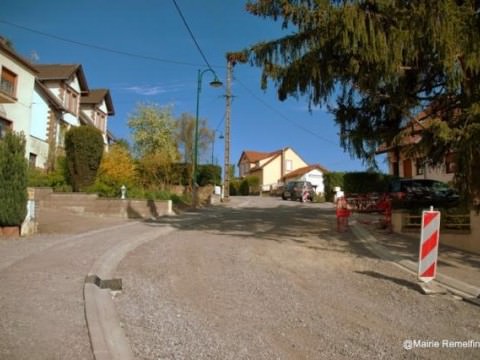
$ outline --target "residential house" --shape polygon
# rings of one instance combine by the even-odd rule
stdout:
[[[26,140],[26,155],[32,167],[47,168],[53,168],[57,154],[63,152],[65,132],[72,126],[91,125],[97,127],[102,133],[106,150],[113,137],[107,128],[108,124],[108,116],[114,115],[114,111],[112,99],[108,89],[89,89],[82,66],[78,64],[33,64],[19,55],[0,36],[0,138],[6,129],[24,133]]]
[[[106,148],[108,151],[108,146],[113,137],[107,130],[108,121],[108,117],[115,114],[112,100],[109,89],[90,89],[87,94],[82,95],[80,103],[80,119],[82,123],[92,125],[99,129],[102,133],[102,134]]]
[[[307,181],[311,183],[314,188],[316,193],[319,194],[324,193],[325,189],[324,182],[324,174],[329,171],[325,169],[325,168],[318,164],[316,164],[303,167],[299,168],[284,175],[282,179],[285,184],[292,181]]]
[[[239,170],[241,178],[248,176],[257,176],[260,180],[260,184],[263,191],[268,191],[275,190],[278,186],[282,185],[284,176],[297,169],[308,166],[308,165],[290,146],[276,151],[270,152],[243,151],[238,162]]]
[[[404,128],[400,132],[396,143],[389,146],[382,144],[376,152],[378,154],[387,154],[388,167],[388,171],[391,175],[403,178],[422,179],[430,179],[444,182],[448,182],[452,181],[456,170],[453,153],[445,156],[443,163],[432,166],[423,154],[417,151],[412,151],[412,147],[419,143],[422,138],[422,131],[431,124],[431,121],[438,115],[428,110],[419,114]]]
[[[82,94],[87,94],[89,90],[84,72],[82,66],[78,64],[37,64],[34,65],[38,72],[37,78],[51,99],[63,107],[59,116],[51,116],[53,110],[51,105],[41,101],[37,104],[38,111],[33,113],[32,123],[37,125],[35,126],[36,132],[47,134],[48,138],[37,138],[42,144],[44,148],[51,145],[55,148],[50,151],[53,153],[62,152],[64,145],[65,132],[72,126],[78,126],[82,125],[80,118],[80,101]],[[38,162],[37,167],[45,167],[42,162]],[[40,147],[39,143],[36,147]]]
[[[37,71],[30,63],[15,52],[7,43],[4,39],[0,37],[0,138],[6,130],[11,130],[24,133],[26,137],[27,156],[29,156],[31,143],[30,132],[30,123],[32,116],[32,112],[33,92]]]

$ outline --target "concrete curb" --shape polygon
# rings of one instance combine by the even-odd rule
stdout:
[[[125,256],[139,246],[147,242],[173,231],[174,229],[170,227],[163,227],[161,228],[156,228],[134,239],[126,239],[120,242],[102,255],[94,264],[87,275],[84,287],[85,315],[92,349],[95,360],[108,360],[112,359],[133,360],[134,356],[129,343],[124,332],[114,305],[110,289],[103,289],[90,280],[94,278],[99,278],[104,281],[111,279],[117,266]]]
[[[356,223],[352,223],[351,226],[352,231],[359,241],[361,241],[368,250],[380,258],[390,261],[399,267],[417,276],[418,268],[417,263],[407,259],[402,258],[393,254],[387,249],[379,243],[377,239],[366,229]],[[472,298],[476,298],[480,296],[480,288],[450,277],[439,272],[434,282],[446,288],[451,292],[467,300]]]

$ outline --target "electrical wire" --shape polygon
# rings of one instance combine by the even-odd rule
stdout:
[[[176,1],[177,0],[172,0],[173,3],[186,28],[196,47],[208,68],[214,72],[216,76],[216,74],[205,55],[194,35],[188,23]]]
[[[70,39],[59,36],[34,29],[8,21],[0,19],[0,23],[2,23],[14,27],[46,37],[50,38],[64,42],[73,44],[93,49],[116,54],[147,60],[178,65],[199,67],[199,64],[192,63],[167,59],[151,56],[139,54],[121,50],[114,49]]]
[[[193,63],[167,59],[119,50],[70,39],[20,25],[0,18],[0,23],[2,23],[14,27],[52,39],[92,49],[125,56],[146,60],[172,64],[176,65],[198,67],[202,65]],[[265,107],[276,114],[282,119],[286,121],[291,125],[321,140],[338,146],[338,144],[326,138],[321,136],[307,128],[300,125],[294,122],[284,114],[266,102],[258,96],[250,89],[238,79],[234,79],[247,91],[249,95]],[[189,33],[204,61],[207,66],[216,74],[208,60],[199,45],[185,18],[182,13],[175,0],[172,0]],[[224,120],[224,117],[217,127],[217,129]],[[214,66],[217,68],[225,66]]]
[[[298,124],[294,122],[288,117],[277,109],[269,104],[257,95],[239,80],[235,78],[235,81],[239,83],[249,94],[251,96],[260,103],[271,111],[275,113],[282,119],[286,121],[291,125],[298,128],[303,131],[321,140],[334,145],[338,146],[338,144],[329,139],[318,134],[305,127]]]

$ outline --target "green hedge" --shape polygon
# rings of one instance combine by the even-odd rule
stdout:
[[[338,186],[346,193],[356,193],[361,194],[375,192],[381,193],[388,191],[388,184],[394,177],[390,175],[373,172],[350,172],[346,173],[342,172],[332,172],[324,174],[325,195],[326,201],[333,201],[335,193],[334,188]]]
[[[25,157],[25,146],[26,142],[23,134],[17,134],[9,130],[0,141],[0,226],[17,226],[21,225],[26,216],[27,212],[26,207],[28,199],[27,188],[27,175],[28,163]]]
[[[84,190],[93,184],[103,155],[104,145],[102,133],[97,129],[92,126],[80,126],[71,128],[65,135],[65,149],[68,169],[72,187],[75,192]]]

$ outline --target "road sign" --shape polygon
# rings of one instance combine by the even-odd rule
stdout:
[[[440,221],[440,211],[434,211],[432,207],[431,210],[423,211],[422,216],[421,238],[420,242],[418,276],[421,281],[426,282],[433,280],[436,275],[439,239]]]

